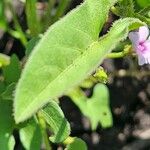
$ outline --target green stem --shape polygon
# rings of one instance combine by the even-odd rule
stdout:
[[[108,54],[107,57],[108,58],[121,58],[126,56],[130,54],[131,54],[131,46],[129,45],[127,45],[123,51],[119,52],[113,52]]]
[[[25,12],[26,10],[26,15],[28,27],[32,36],[37,36],[40,32],[40,27],[41,29],[40,25],[40,21],[39,23],[36,12],[36,6],[37,0],[26,0],[26,7]]]
[[[13,36],[19,39],[20,39],[20,40],[24,46],[27,44],[27,39],[22,29],[22,27],[21,27],[16,15],[15,11],[12,5],[11,6],[11,2],[8,0],[7,2],[7,6],[8,6],[13,16],[13,19],[16,31],[11,30],[8,26],[7,31],[7,32],[11,34]]]
[[[41,115],[39,111],[38,116],[38,118],[41,129],[41,130],[43,137],[46,149],[47,150],[52,150],[51,146],[50,145],[49,140],[46,129],[46,125],[45,121]]]

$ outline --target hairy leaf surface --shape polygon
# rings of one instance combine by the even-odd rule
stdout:
[[[62,19],[50,27],[39,43],[35,48],[30,57],[23,72],[22,76],[17,87],[15,95],[15,101],[14,105],[15,109],[15,118],[16,122],[21,122],[28,118],[39,109],[45,105],[49,101],[62,95],[69,89],[72,88],[79,83],[86,77],[99,65],[109,51],[114,48],[116,44],[127,36],[128,26],[134,23],[140,23],[140,21],[136,19],[128,18],[121,21],[117,22],[108,34],[104,37],[99,40],[99,34],[106,20],[109,9],[116,0],[88,0],[67,15]]]

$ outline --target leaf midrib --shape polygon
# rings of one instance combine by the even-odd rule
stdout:
[[[70,65],[68,65],[66,69],[65,69],[54,79],[42,90],[41,91],[37,96],[36,98],[32,99],[32,103],[31,101],[30,105],[27,106],[23,105],[27,108],[23,110],[26,110],[22,112],[21,115],[20,114],[18,118],[23,118],[21,117],[24,116],[24,113],[25,115],[27,111],[31,109],[31,105],[32,107],[35,103],[36,104],[37,101],[36,101],[44,91],[48,90],[47,89],[50,85],[50,84],[56,80],[62,76],[63,76],[64,72],[66,72],[72,68],[74,63],[81,59],[81,58],[86,56],[87,55],[87,51],[92,49],[89,48],[97,41],[93,42],[88,46],[87,47],[85,51],[75,59],[74,60]],[[43,103],[44,104],[40,106],[42,107],[50,100],[47,100]],[[17,119],[19,120],[21,119]]]

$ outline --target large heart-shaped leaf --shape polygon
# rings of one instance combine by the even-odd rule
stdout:
[[[98,41],[98,36],[101,29],[107,17],[108,12],[110,7],[114,4],[115,0],[87,0],[81,5],[79,7],[72,11],[62,19],[52,26],[50,28],[43,37],[32,53],[27,63],[17,87],[15,95],[15,100],[14,105],[15,109],[15,118],[16,122],[21,122],[28,118],[40,108],[46,104],[47,102],[64,94],[68,89],[72,88],[79,83],[93,71],[101,62],[109,51],[114,48],[117,43],[122,39],[126,38],[128,31],[128,26],[134,23],[142,23],[137,19],[128,18],[121,21],[117,22],[109,33]]]

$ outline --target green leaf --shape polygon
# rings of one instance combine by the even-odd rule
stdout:
[[[142,15],[147,15],[148,16],[149,11],[150,13],[150,3],[149,5],[145,7],[137,13],[140,13]]]
[[[19,132],[20,138],[23,145],[26,150],[40,150],[42,139],[41,131],[39,125],[34,121],[36,120],[31,119],[33,120],[31,120],[27,123],[25,127],[21,128]]]
[[[63,142],[69,135],[70,133],[70,126],[65,117],[61,109],[58,104],[54,101],[53,101],[49,103],[45,108],[40,111],[41,113],[41,114],[46,121],[49,125],[52,132],[53,132],[53,136],[52,136],[49,138],[52,142],[57,143]]]
[[[14,83],[12,83],[6,87],[5,91],[1,94],[1,98],[4,100],[13,100],[13,93],[15,89],[16,84]]]
[[[12,101],[5,101],[1,99],[0,102],[0,149],[5,150],[12,150],[13,148],[14,142],[12,138],[14,137],[12,137],[12,133],[14,126],[14,122],[12,114]]]
[[[0,67],[9,65],[10,63],[10,57],[4,54],[0,53]]]
[[[66,150],[87,150],[87,145],[86,144],[82,139],[78,138],[74,138],[73,142],[71,144],[67,145]]]
[[[3,68],[3,73],[5,82],[8,84],[12,83],[13,82],[17,82],[20,76],[21,72],[21,68],[19,60],[17,56],[16,55],[12,55],[10,61],[10,65],[7,66]]]
[[[15,144],[15,139],[13,135],[12,134],[9,138],[8,145],[8,150],[14,150]]]
[[[0,81],[0,94],[4,92],[5,91],[7,86],[6,85],[4,82]]]
[[[112,116],[109,104],[109,93],[108,89],[106,85],[100,83],[96,85],[93,90],[93,94],[91,98],[87,98],[83,92],[79,89],[75,91],[75,90],[71,93],[69,95],[74,103],[78,106],[80,110],[83,114],[84,115],[90,119],[91,125],[93,130],[95,130],[100,123],[103,128],[111,127],[113,123]]]
[[[111,127],[113,123],[112,116],[109,104],[109,92],[107,86],[103,84],[97,84],[94,88],[93,95],[89,100],[88,98],[87,105],[87,109],[89,113],[88,115],[90,119],[92,127],[92,129],[96,129],[99,123],[100,123],[103,128]]]
[[[105,22],[109,9],[112,5],[114,1],[112,0],[88,0],[67,15],[62,19],[52,26],[50,28],[43,37],[37,46],[36,46],[27,63],[17,87],[15,95],[14,108],[15,112],[15,118],[16,122],[20,122],[30,117],[40,108],[50,101],[64,94],[68,90],[72,88],[78,84],[90,74],[102,61],[105,57],[116,45],[119,41],[125,39],[128,34],[128,27],[133,24],[136,24],[136,28],[143,24],[138,19],[130,18],[118,21],[107,35],[99,40],[99,32],[102,28]]]
[[[122,17],[133,17],[134,13],[134,4],[133,0],[121,0],[120,2],[119,0],[119,5],[118,6],[120,7],[116,7],[118,12],[118,15]]]
[[[150,0],[136,0],[137,4],[142,8],[143,8],[149,5],[150,4]]]

